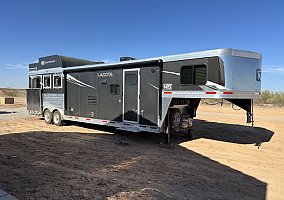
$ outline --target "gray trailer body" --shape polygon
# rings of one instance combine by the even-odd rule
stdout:
[[[252,99],[260,98],[261,86],[261,54],[252,52],[230,49],[213,50],[177,55],[138,60],[132,60],[115,63],[108,63],[71,59],[69,64],[60,64],[61,56],[51,56],[40,59],[38,63],[31,64],[29,73],[30,85],[28,92],[28,113],[42,115],[48,110],[52,113],[58,111],[62,120],[67,120],[111,126],[130,131],[164,132],[166,128],[171,127],[186,129],[190,128],[201,98],[217,98],[226,99],[247,110],[251,122],[252,110]],[[52,64],[49,68],[40,66],[47,63]],[[180,116],[173,114],[179,108]]]

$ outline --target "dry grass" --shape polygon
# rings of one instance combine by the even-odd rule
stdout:
[[[266,90],[262,92],[260,103],[268,104],[272,104],[282,106],[284,106],[284,92],[275,92],[267,90]]]

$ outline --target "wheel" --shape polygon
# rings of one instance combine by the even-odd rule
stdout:
[[[171,113],[171,117],[170,120],[171,126],[174,131],[177,131],[179,128],[182,118],[181,111],[178,109],[172,109]]]
[[[44,119],[47,124],[51,124],[52,122],[53,115],[52,114],[50,111],[50,109],[49,111],[48,109],[44,111]]]
[[[61,126],[62,124],[62,120],[61,115],[59,111],[55,111],[53,114],[53,123],[57,126]]]

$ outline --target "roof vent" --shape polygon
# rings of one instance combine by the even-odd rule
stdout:
[[[120,61],[124,61],[137,60],[136,58],[130,57],[120,57]]]

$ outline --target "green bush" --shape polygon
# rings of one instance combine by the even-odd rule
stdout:
[[[284,92],[274,92],[267,90],[266,90],[262,92],[261,97],[261,102],[267,104],[272,104],[284,106]]]

